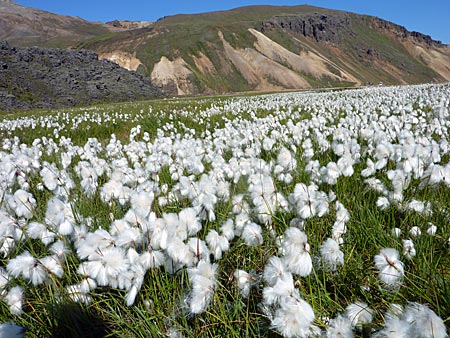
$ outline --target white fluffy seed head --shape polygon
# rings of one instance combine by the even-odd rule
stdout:
[[[369,308],[367,303],[357,301],[357,302],[350,304],[346,309],[345,313],[347,317],[350,321],[353,327],[359,327],[365,324],[371,323],[373,318],[373,310]]]
[[[374,257],[375,264],[379,271],[379,278],[387,285],[395,288],[400,286],[404,275],[404,270],[403,263],[399,259],[399,254],[397,250],[392,248],[382,248],[379,254]]]

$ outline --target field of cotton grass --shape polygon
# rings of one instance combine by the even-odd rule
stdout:
[[[377,88],[321,93],[290,93],[255,96],[165,100],[3,116],[0,123],[0,321],[14,323],[27,329],[25,337],[309,337],[446,338],[450,320],[450,84]]]

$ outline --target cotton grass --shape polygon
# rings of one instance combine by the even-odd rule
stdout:
[[[0,161],[0,291],[4,317],[23,326],[36,335],[51,336],[52,328],[35,324],[49,321],[52,315],[47,304],[74,303],[95,313],[111,325],[115,335],[158,336],[183,333],[187,336],[268,335],[273,330],[286,337],[351,337],[363,333],[375,337],[446,337],[449,312],[447,282],[449,217],[447,197],[450,179],[449,150],[449,85],[425,85],[317,93],[289,93],[247,97],[236,97],[144,103],[116,106],[4,119],[0,123],[1,142]],[[386,312],[392,302],[401,303],[405,310]]]

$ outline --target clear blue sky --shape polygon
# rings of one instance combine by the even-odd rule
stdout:
[[[229,9],[242,6],[259,4],[282,5],[294,5],[305,4],[301,1],[279,0],[226,0],[222,1],[216,0],[128,0],[124,1],[112,0],[15,0],[18,4],[37,8],[60,14],[78,16],[87,20],[104,22],[119,19],[123,20],[152,21],[164,16],[183,13],[187,14]],[[348,11],[376,16],[404,26],[409,30],[413,30],[430,35],[435,39],[450,44],[450,0],[303,0],[310,5]]]

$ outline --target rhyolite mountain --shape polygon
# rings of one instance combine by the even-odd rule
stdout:
[[[146,77],[167,94],[201,94],[328,87],[357,86],[382,83],[387,84],[407,84],[450,81],[450,47],[419,32],[411,32],[403,27],[376,17],[302,5],[298,6],[253,6],[237,8],[232,10],[190,15],[178,15],[165,17],[145,27],[133,29],[116,24],[106,28],[98,23],[98,29],[83,28],[84,35],[74,26],[67,25],[65,29],[74,33],[64,46],[59,38],[31,40],[15,36],[13,41],[22,45],[38,44],[42,46],[51,46],[58,40],[58,46],[94,50],[102,58],[111,60],[128,69],[136,71]],[[4,15],[0,7],[0,38],[9,39],[5,34],[8,29],[8,20],[2,19]],[[30,9],[9,2],[19,13]],[[42,27],[54,24],[43,19]],[[74,18],[62,17],[69,22]]]

